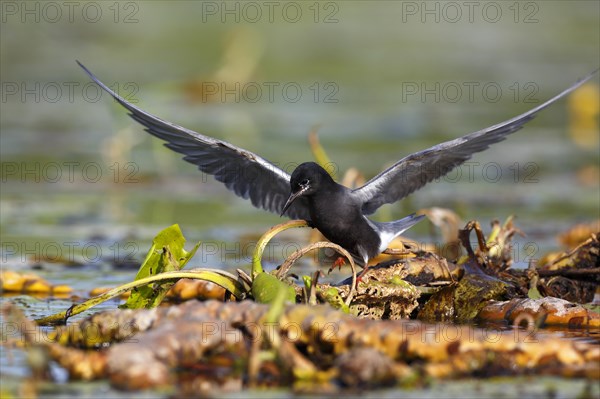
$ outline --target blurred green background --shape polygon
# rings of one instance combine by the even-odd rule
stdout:
[[[6,2],[2,2],[1,61],[2,98],[0,155],[2,164],[1,223],[3,265],[17,266],[39,253],[54,256],[48,243],[57,243],[64,250],[67,242],[88,261],[131,253],[142,258],[146,247],[127,248],[127,244],[148,242],[158,230],[178,222],[189,240],[208,243],[196,265],[239,267],[247,263],[242,258],[231,264],[223,258],[250,257],[244,243],[282,220],[277,216],[256,209],[186,163],[130,120],[119,106],[96,89],[74,61],[80,60],[105,82],[144,109],[160,117],[250,150],[291,171],[294,165],[312,158],[306,134],[317,125],[321,142],[340,172],[356,166],[367,179],[407,154],[511,118],[537,105],[600,66],[600,2],[592,1],[413,2],[409,1],[287,2],[234,2],[146,1],[104,2]],[[532,241],[536,246],[535,255],[554,245],[553,235],[574,224],[599,218],[597,115],[593,116],[598,78],[594,78],[590,94],[570,107],[592,108],[592,124],[584,138],[573,140],[572,131],[578,116],[569,111],[569,99],[560,101],[506,141],[473,158],[473,164],[380,211],[375,217],[387,221],[432,205],[454,209],[464,220],[479,219],[485,227],[491,219],[517,214],[517,223],[528,235],[516,250],[521,254]],[[430,241],[432,228],[423,222],[407,235]]]

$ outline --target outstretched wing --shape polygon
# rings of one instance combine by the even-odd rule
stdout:
[[[131,117],[145,127],[147,132],[167,142],[165,146],[184,155],[183,159],[198,166],[202,172],[212,175],[237,195],[245,199],[250,199],[253,205],[275,213],[280,214],[290,193],[290,175],[266,160],[253,153],[237,147],[229,143],[206,136],[151,115],[128,102],[105,85],[84,66],[77,61],[90,78],[124,107],[128,110]],[[284,214],[293,219],[311,220],[305,198],[298,198]]]
[[[362,210],[366,214],[374,213],[379,207],[387,203],[393,203],[407,196],[427,183],[448,173],[457,166],[470,159],[473,154],[487,149],[490,145],[504,140],[506,136],[522,128],[524,124],[533,119],[536,114],[556,101],[574,90],[595,75],[599,71],[596,70],[567,89],[544,103],[523,114],[506,121],[459,138],[436,145],[423,151],[412,154],[402,159],[369,181],[363,186],[352,191],[363,204]]]

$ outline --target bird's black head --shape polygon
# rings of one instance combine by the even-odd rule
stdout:
[[[298,198],[302,196],[309,196],[313,195],[320,190],[323,186],[334,182],[328,172],[315,162],[307,162],[299,165],[292,174],[290,181],[291,193],[281,213],[282,216],[292,203]]]

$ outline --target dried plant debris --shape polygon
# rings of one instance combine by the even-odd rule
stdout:
[[[2,293],[25,293],[37,295],[43,295],[66,296],[72,292],[72,288],[66,285],[53,285],[41,277],[33,273],[25,273],[9,270],[0,270],[0,285]]]
[[[513,325],[520,326],[523,321],[529,327],[533,327],[537,328],[552,325],[563,325],[571,327],[585,327],[600,328],[600,314],[592,311],[584,307],[558,298],[551,297],[539,298],[541,299],[517,298],[507,301],[498,302],[494,301],[487,304],[483,310],[479,313],[478,318],[488,321],[506,321]]]
[[[445,324],[429,324],[412,320],[376,321],[352,317],[327,306],[290,305],[285,307],[274,322],[266,322],[270,307],[249,301],[235,303],[190,301],[181,305],[160,308],[103,312],[70,326],[56,329],[55,341],[39,340],[39,332],[12,307],[4,308],[5,317],[21,326],[24,335],[30,346],[47,348],[51,358],[67,369],[72,379],[88,379],[108,378],[114,387],[131,390],[137,389],[180,386],[211,387],[282,386],[306,387],[307,381],[314,382],[313,387],[323,385],[329,389],[378,387],[396,385],[418,378],[531,374],[542,374],[596,378],[600,377],[600,347],[592,344],[536,335]],[[80,337],[94,329],[102,338],[84,342]]]
[[[561,298],[572,302],[585,303],[592,302],[600,280],[600,243],[599,238],[600,232],[591,233],[584,239],[580,236],[577,245],[563,252],[549,254],[541,259],[535,272],[539,277],[536,286],[543,295]]]
[[[453,211],[449,209],[436,207],[422,209],[418,212],[426,215],[430,222],[440,230],[441,234],[442,242],[434,245],[426,243],[422,246],[428,251],[434,252],[452,262],[456,262],[464,252],[463,248],[460,243],[458,235],[462,222],[459,216]]]
[[[352,278],[347,279],[338,284],[328,284],[314,283],[316,299],[321,303],[327,303],[355,316],[376,319],[397,319],[409,317],[418,306],[418,300],[423,292],[435,291],[435,288],[428,289],[428,286],[434,287],[441,287],[454,284],[455,280],[461,273],[461,269],[431,252],[418,257],[411,257],[384,262],[369,269],[360,280],[348,306],[343,306],[350,293]],[[298,286],[297,293],[301,298],[303,289]],[[316,303],[306,298],[303,303]]]
[[[385,279],[381,278],[375,278],[368,274],[358,283],[356,292],[347,308],[343,306],[344,300],[349,295],[350,285],[346,284],[337,286],[328,284],[317,284],[317,297],[321,303],[327,303],[336,308],[346,309],[346,312],[356,316],[374,319],[396,319],[407,318],[418,306],[418,299],[421,293],[415,286],[406,281],[394,276]]]
[[[392,319],[415,316],[421,320],[467,322],[477,319],[504,320],[512,324],[515,319],[498,312],[499,307],[491,304],[506,301],[526,305],[528,294],[533,288],[547,298],[542,302],[544,311],[533,318],[546,324],[572,326],[593,326],[599,315],[577,304],[591,302],[600,280],[600,245],[597,234],[593,233],[574,247],[556,257],[550,262],[525,270],[512,269],[512,239],[515,234],[522,234],[510,217],[505,223],[493,222],[490,234],[486,237],[478,222],[470,221],[458,235],[467,253],[455,264],[430,252],[421,253],[417,256],[385,262],[371,268],[363,277],[357,288],[357,293],[348,312],[362,317]],[[335,305],[338,296],[345,298],[349,289],[344,285],[332,286],[320,284],[317,289],[319,300]],[[470,239],[473,232],[476,244],[473,248]],[[559,309],[570,309],[567,313]]]
[[[200,299],[204,300],[213,299],[222,300],[231,299],[231,295],[222,287],[210,281],[191,279],[180,279],[169,290],[166,295],[166,299],[177,302],[181,302],[193,299]]]
[[[512,299],[511,303],[525,304],[527,296],[531,299],[536,299],[546,296],[544,303],[551,308],[550,304],[562,303],[562,308],[579,309],[579,314],[575,316],[568,312],[554,311],[551,317],[536,315],[535,319],[550,324],[593,326],[597,313],[587,314],[584,308],[576,304],[592,302],[600,278],[600,247],[597,234],[593,233],[573,248],[536,267],[532,264],[528,270],[519,270],[511,269],[512,257],[511,241],[514,234],[521,234],[510,219],[503,224],[493,221],[491,234],[486,238],[478,222],[472,221],[460,232],[459,236],[468,254],[458,261],[457,270],[464,272],[464,276],[459,277],[458,283],[444,288],[437,292],[419,308],[418,318],[426,320],[466,322],[474,319],[505,320],[512,323],[512,318],[505,318],[497,306],[488,306],[491,301],[507,301]],[[476,248],[472,247],[469,239],[472,232],[475,232]],[[555,299],[567,300],[562,302]]]
[[[386,262],[371,268],[363,280],[368,276],[380,281],[392,278],[402,279],[415,285],[420,286],[433,285],[438,286],[452,283],[459,279],[463,273],[463,269],[459,266],[453,263],[449,262],[444,258],[430,252],[425,252],[416,257],[412,257]],[[394,268],[389,271],[388,268]]]
[[[563,270],[575,269],[597,269],[600,265],[600,243],[599,239],[600,231],[599,232],[591,233],[584,240],[574,247],[563,252],[550,254],[541,259],[538,266],[540,270],[549,271]],[[590,273],[585,271],[581,271],[571,273],[572,276],[578,275],[594,275],[596,281],[600,281],[600,276],[594,273]],[[544,273],[548,275],[552,273]]]
[[[489,301],[496,300],[506,299],[507,295],[508,287],[506,283],[496,278],[483,274],[466,274],[457,284],[442,288],[441,290],[433,294],[425,304],[420,308],[417,316],[419,319],[433,321],[448,321],[465,322],[470,321],[476,318]]]
[[[563,233],[559,234],[557,238],[557,241],[568,249],[572,249],[576,247],[587,240],[592,234],[597,234],[600,230],[600,219],[592,222],[586,223],[581,223],[574,226],[569,229]]]

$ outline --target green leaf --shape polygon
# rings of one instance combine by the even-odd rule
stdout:
[[[153,240],[153,244],[148,253],[135,278],[136,281],[145,278],[161,273],[180,270],[192,258],[201,243],[197,243],[190,253],[184,250],[184,245],[186,241],[177,223],[161,231]],[[145,285],[134,290],[126,303],[120,306],[122,308],[134,309],[143,308],[151,308],[157,306],[162,300],[174,282],[165,282]]]
[[[527,294],[529,298],[534,300],[543,298],[537,287],[539,281],[539,277],[536,272],[536,274],[530,279],[529,283],[529,287],[528,294]]]
[[[270,304],[276,299],[278,294],[281,291],[285,292],[285,299],[294,303],[296,295],[293,287],[281,281],[274,276],[266,272],[262,272],[255,277],[252,283],[251,292],[256,302]]]
[[[307,221],[302,220],[292,220],[273,227],[262,236],[257,243],[256,248],[253,254],[252,259],[252,273],[251,271],[252,278],[254,278],[261,273],[263,273],[263,268],[261,262],[262,256],[265,248],[268,243],[274,236],[280,232],[291,228],[298,227],[308,227]]]
[[[535,284],[531,286],[528,292],[528,297],[531,299],[539,299],[543,298],[536,285]]]

